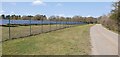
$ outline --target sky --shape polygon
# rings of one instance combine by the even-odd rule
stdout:
[[[48,2],[114,2],[119,0],[43,0],[41,1]],[[36,0],[0,0],[3,2],[31,2]]]
[[[53,15],[64,16],[69,17],[77,15],[82,16],[89,16],[87,17],[91,16],[96,17],[110,13],[110,12],[112,8],[112,2],[47,2],[39,0],[34,0],[36,1],[28,2],[4,2],[0,3],[1,4],[3,5],[1,6],[0,7],[2,7],[2,9],[0,9],[0,14],[6,14],[6,15],[8,14],[13,15],[11,14],[24,15],[34,15],[38,14],[47,15],[48,17]]]

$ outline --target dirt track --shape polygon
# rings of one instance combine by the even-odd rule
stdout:
[[[105,28],[100,24],[98,24],[96,25],[92,27],[91,26],[90,33],[91,38],[92,50],[92,54],[90,55],[118,55],[118,34],[115,33],[110,31]]]

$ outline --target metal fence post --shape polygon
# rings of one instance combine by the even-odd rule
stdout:
[[[42,23],[41,29],[41,33],[43,33],[43,20],[42,18],[41,25]]]
[[[58,31],[60,28],[60,18],[58,18]]]
[[[67,19],[66,21],[66,29],[67,27]]]
[[[29,23],[30,27],[30,35],[32,35],[31,32],[31,17],[30,19],[30,25]]]
[[[59,18],[60,22],[60,30],[61,28],[61,20]]]
[[[64,19],[63,22],[63,28],[65,28],[64,23]]]
[[[54,30],[57,30],[57,19],[55,20],[56,22],[56,29]]]
[[[9,19],[9,39],[11,39],[11,35],[10,24],[10,17]]]
[[[49,18],[49,24],[50,26],[49,31],[51,31],[51,20]]]
[[[70,26],[70,18],[69,20],[69,28]]]

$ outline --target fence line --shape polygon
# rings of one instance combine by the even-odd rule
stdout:
[[[16,21],[12,20],[9,19],[9,23],[3,26],[2,27],[2,32],[3,30],[2,37],[2,41],[5,41],[13,39],[22,38],[34,35],[38,34],[45,33],[58,30],[72,27],[76,26],[80,24],[85,24],[81,22],[72,22],[71,19],[67,21],[62,21],[58,20],[60,21],[56,21],[48,20],[49,21],[44,20],[43,19],[39,21],[40,20],[31,20],[30,18],[29,23],[25,22],[28,24],[23,24],[13,23],[17,21],[16,19]],[[46,21],[47,23],[44,22]],[[33,22],[34,21],[36,22]]]

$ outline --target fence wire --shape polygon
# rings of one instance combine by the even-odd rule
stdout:
[[[30,20],[32,19],[28,20],[10,20],[10,19],[7,21],[5,21],[9,23],[2,25],[2,41],[4,41],[12,39],[22,38],[30,36],[39,34],[49,32],[58,30],[72,27],[82,24],[83,24],[85,23],[78,22],[74,22],[70,20],[68,21],[54,20]]]

